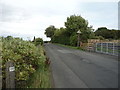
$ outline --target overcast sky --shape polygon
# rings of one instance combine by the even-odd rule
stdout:
[[[6,36],[10,35],[16,37],[21,37],[25,39],[33,39],[34,36],[43,38],[45,40],[49,40],[44,34],[45,30],[49,25],[53,25],[57,28],[64,27],[64,23],[66,20],[66,18],[73,14],[80,15],[87,20],[88,20],[89,24],[89,25],[93,25],[93,28],[96,29],[99,27],[106,27],[110,29],[118,29],[118,0],[101,0],[100,2],[93,0],[84,0],[84,2],[79,0],[0,0],[0,36]]]

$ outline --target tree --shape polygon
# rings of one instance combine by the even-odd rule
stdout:
[[[12,36],[8,36],[4,39],[10,40],[14,38]]]
[[[33,41],[34,42],[36,38],[35,39],[35,35]]]
[[[78,36],[75,34],[71,36],[70,39],[70,45],[73,46],[77,46],[77,42]]]
[[[102,27],[98,28],[95,32],[96,37],[97,36],[101,36],[105,38],[108,37],[108,33],[109,33],[107,28],[105,27]]]
[[[69,38],[67,32],[65,28],[61,27],[60,29],[56,29],[52,38],[51,41],[55,43],[61,43],[59,44],[69,45]]]
[[[66,28],[68,33],[71,38],[73,34],[73,37],[77,32],[79,30],[82,32],[80,36],[82,42],[87,42],[87,40],[89,37],[92,31],[91,27],[88,27],[88,21],[83,18],[84,17],[73,15],[69,16],[71,17],[67,17],[67,21],[65,23]]]
[[[69,31],[70,35],[73,33],[78,31],[79,30],[83,31],[87,29],[88,23],[85,19],[80,16],[72,15],[69,17],[67,17],[67,21],[65,23],[66,29]]]
[[[43,43],[43,39],[41,38],[36,38],[34,41],[34,43],[36,46],[40,44],[41,46]]]
[[[96,37],[97,36],[101,36],[106,39],[119,39],[119,37],[118,33],[120,33],[120,30],[116,30],[112,29],[113,30],[108,29],[105,27],[102,27],[98,28],[95,32]]]
[[[45,32],[46,36],[52,38],[53,34],[54,36],[54,31],[56,30],[55,26],[52,25],[50,26],[49,27],[45,29]]]

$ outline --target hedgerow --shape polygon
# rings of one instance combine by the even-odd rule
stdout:
[[[2,36],[2,53],[0,54],[2,57],[2,75],[3,83],[3,87],[5,86],[6,72],[5,74],[6,66],[6,62],[8,61],[12,61],[14,62],[15,70],[15,78],[16,84],[20,83],[19,84],[26,81],[30,78],[30,75],[34,73],[40,65],[44,65],[42,63],[44,62],[39,60],[41,60],[40,57],[41,59],[41,54],[39,53],[38,52],[39,49],[31,42],[29,41],[25,41],[21,39],[17,38],[15,38],[8,36],[10,37],[4,38]]]

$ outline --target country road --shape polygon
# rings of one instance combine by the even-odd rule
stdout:
[[[106,55],[96,53],[92,53],[79,50],[71,49],[72,48],[62,47],[63,46],[47,43],[49,44],[45,44],[45,50],[48,57],[50,58],[51,62],[51,67],[53,79],[54,84],[54,88],[117,88],[118,86],[118,64],[117,57]]]

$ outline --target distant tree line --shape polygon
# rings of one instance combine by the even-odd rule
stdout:
[[[51,38],[51,42],[54,43],[58,43],[66,45],[76,46],[77,44],[77,37],[78,39],[77,31],[80,30],[81,32],[80,37],[80,41],[84,43],[86,43],[88,39],[120,39],[120,31],[118,30],[110,30],[105,27],[102,27],[98,28],[94,33],[94,30],[92,26],[88,26],[88,21],[86,20],[82,17],[78,15],[79,16],[75,15],[71,15],[69,18],[68,16],[66,22],[64,22],[65,28],[61,27],[62,28],[54,28],[56,27],[52,25],[50,26],[45,29],[45,33],[47,37]]]
[[[120,39],[120,30],[116,30],[112,29],[113,30],[108,29],[105,27],[100,27],[102,28],[98,28],[95,32],[96,37],[97,36],[101,36],[105,39]]]
[[[37,46],[39,45],[43,45],[43,39],[41,38],[35,38],[35,35],[34,38],[32,42]]]

